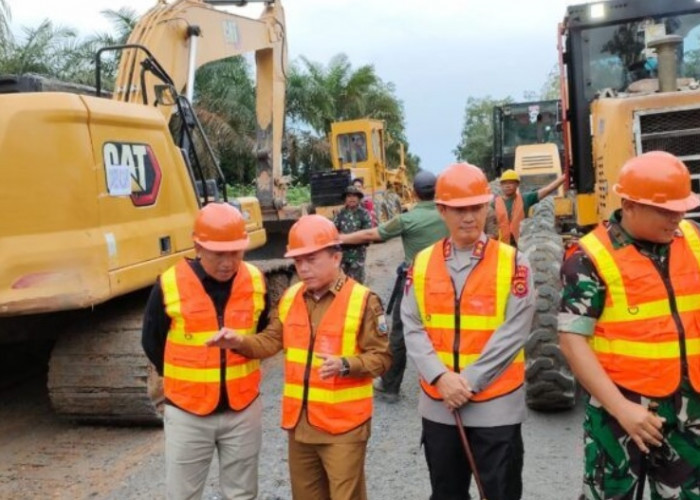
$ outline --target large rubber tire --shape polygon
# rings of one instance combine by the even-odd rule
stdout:
[[[576,381],[559,347],[557,317],[561,293],[560,268],[564,253],[562,239],[555,229],[555,221],[553,199],[547,198],[535,206],[533,216],[522,222],[518,248],[528,257],[533,273],[536,298],[536,308],[531,330],[525,347],[526,367],[526,402],[531,409],[545,411],[571,409],[576,403]]]

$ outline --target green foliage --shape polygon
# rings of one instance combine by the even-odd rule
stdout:
[[[293,184],[287,188],[287,201],[289,206],[296,206],[310,202],[310,189],[308,185],[298,184]],[[251,183],[252,184],[227,185],[227,194],[229,198],[238,198],[242,197],[255,196],[256,193],[255,184]]]
[[[249,66],[243,57],[238,56],[208,63],[198,70],[195,77],[196,94],[194,100],[198,115],[213,148],[219,158],[221,168],[227,181],[237,184],[244,184],[252,182],[256,176],[257,161],[253,153],[255,145],[256,124],[255,109],[255,89]]]
[[[302,58],[291,66],[287,76],[287,116],[295,124],[286,131],[283,142],[283,167],[294,183],[307,183],[310,171],[327,169],[331,167],[330,149],[327,138],[331,122],[367,117],[385,120],[388,136],[394,139],[387,144],[387,159],[390,166],[399,165],[399,143],[406,144],[406,164],[410,174],[418,170],[420,159],[409,152],[405,132],[403,103],[396,98],[394,85],[381,80],[371,64],[354,68],[345,53],[334,57],[325,65]],[[196,77],[195,109],[218,159],[227,181],[250,194],[257,170],[257,160],[254,154],[257,124],[256,119],[255,84],[249,64],[242,56],[213,62],[197,70]],[[0,73],[38,73],[51,78],[95,86],[94,55],[100,47],[125,44],[138,21],[137,12],[128,8],[101,11],[112,23],[112,31],[80,39],[74,29],[53,25],[48,19],[35,28],[24,28],[22,36],[14,39],[9,29],[10,14],[7,0],[0,0]],[[102,54],[102,81],[105,89],[112,89],[119,64],[119,52]],[[302,190],[290,189],[290,197],[302,199],[309,197]]]
[[[549,100],[560,99],[561,95],[559,64],[555,64],[551,69],[541,89],[539,99],[536,100]]]
[[[11,14],[7,0],[0,0],[0,54],[5,50],[3,49],[6,45],[11,36],[9,25],[11,18]]]
[[[372,65],[364,65],[354,69],[346,54],[338,54],[331,59],[327,66],[302,57],[290,67],[287,83],[287,115],[304,129],[311,131],[296,131],[289,133],[288,151],[292,151],[287,157],[290,174],[303,182],[307,180],[309,171],[330,168],[331,163],[327,138],[332,122],[364,118],[385,120],[388,136],[394,139],[387,146],[387,161],[391,166],[399,164],[399,143],[407,144],[403,103],[395,97],[395,85],[381,80]],[[407,168],[411,174],[418,170],[419,160],[415,155],[408,154],[406,160]]]

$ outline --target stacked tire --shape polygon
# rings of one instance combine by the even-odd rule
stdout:
[[[576,400],[576,381],[559,347],[557,317],[561,292],[560,269],[564,253],[562,237],[556,230],[553,199],[547,198],[535,205],[533,215],[522,222],[518,247],[527,257],[532,268],[536,299],[536,311],[533,319],[532,326],[525,348],[526,366],[526,402],[531,409],[543,411],[554,411],[572,408]]]

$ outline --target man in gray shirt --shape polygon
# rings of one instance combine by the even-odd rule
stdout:
[[[423,441],[431,482],[433,499],[447,500],[468,498],[471,472],[458,436],[454,412],[458,412],[472,448],[480,478],[488,500],[516,500],[521,498],[523,454],[521,424],[525,417],[523,346],[527,337],[534,312],[533,282],[529,265],[525,257],[510,246],[487,238],[483,231],[489,202],[492,198],[485,176],[479,168],[465,163],[449,165],[438,177],[435,202],[451,236],[417,254],[408,276],[401,308],[407,352],[417,366],[421,379],[419,410],[423,420]]]

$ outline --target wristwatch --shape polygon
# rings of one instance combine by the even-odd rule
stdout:
[[[339,375],[344,377],[349,375],[350,373],[350,365],[348,361],[345,357],[341,357],[342,367],[339,372]]]

